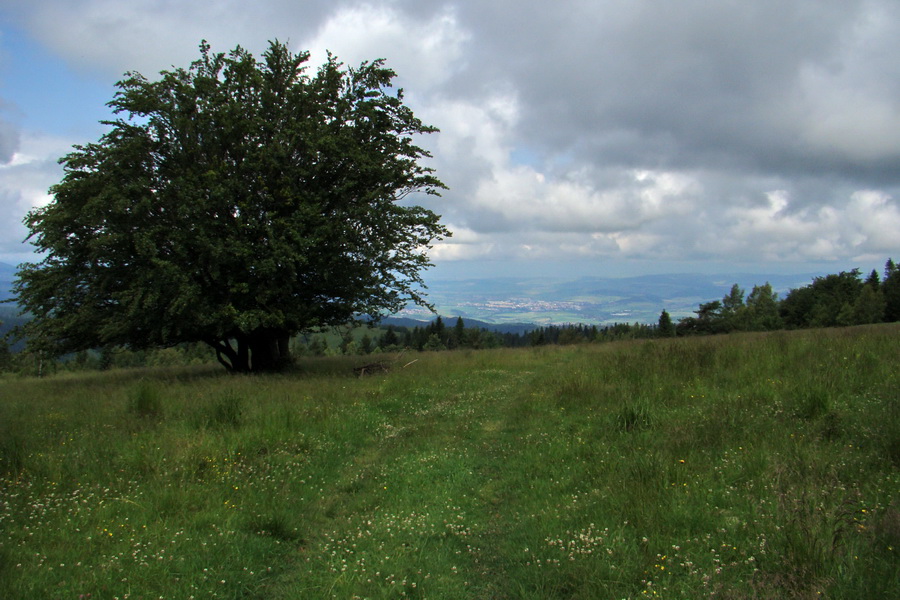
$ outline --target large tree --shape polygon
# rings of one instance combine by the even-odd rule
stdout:
[[[748,325],[748,329],[756,331],[763,330],[775,330],[783,328],[783,322],[779,313],[778,295],[774,292],[770,283],[766,282],[763,286],[754,286],[746,301],[746,318]]]
[[[412,193],[436,194],[444,186],[422,162],[430,154],[413,142],[415,135],[437,131],[418,120],[391,85],[395,73],[378,60],[349,69],[332,56],[313,74],[307,70],[308,53],[293,54],[284,44],[273,42],[259,60],[240,47],[227,54],[213,53],[204,41],[200,58],[188,67],[162,72],[154,82],[137,73],[127,73],[110,104],[117,116],[99,142],[77,147],[63,159],[64,178],[50,190],[54,201],[26,216],[31,238],[44,260],[20,267],[15,285],[16,301],[34,317],[23,331],[32,347],[57,354],[110,345],[144,348],[199,340],[210,344],[226,368],[239,372],[278,369],[288,357],[288,337],[304,330],[398,310],[408,302],[423,304],[421,271],[430,265],[426,252],[433,242],[449,235],[436,214],[409,201]]]
[[[850,271],[814,278],[813,282],[808,286],[790,290],[780,305],[780,312],[786,326],[790,328],[829,327],[841,324],[838,318],[845,305],[852,307],[859,295],[863,286],[858,268]]]

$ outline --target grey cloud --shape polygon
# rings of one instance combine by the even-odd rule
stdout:
[[[705,259],[765,253],[767,259],[850,257],[885,249],[890,243],[885,229],[867,225],[866,218],[892,224],[900,195],[900,3],[890,0],[759,0],[744,2],[643,0],[491,1],[402,0],[325,2],[261,1],[251,5],[229,0],[198,5],[173,3],[163,10],[150,0],[121,3],[87,0],[19,2],[21,19],[60,55],[115,72],[136,68],[148,73],[194,59],[199,38],[208,38],[219,51],[241,44],[258,53],[269,38],[289,39],[297,49],[311,42],[334,50],[392,56],[418,116],[443,130],[422,143],[434,151],[438,175],[452,188],[442,199],[416,198],[458,228],[462,234],[442,250],[445,256],[582,256]],[[375,32],[336,17],[351,7],[362,12],[382,9],[390,22]],[[665,176],[690,182],[684,190],[666,192]],[[433,22],[448,29],[425,43],[423,29]],[[0,159],[7,144],[0,129]],[[815,239],[828,240],[811,250]]]
[[[580,1],[557,3],[496,0],[489,2],[460,2],[450,5],[462,28],[473,34],[466,46],[466,69],[447,79],[442,93],[475,101],[507,83],[517,91],[523,113],[515,137],[547,156],[570,153],[587,162],[628,167],[689,168],[716,166],[792,173],[839,171],[858,178],[895,177],[899,146],[886,140],[887,153],[862,158],[828,143],[828,132],[820,133],[820,141],[810,140],[802,119],[819,112],[823,123],[848,111],[828,88],[804,88],[803,73],[818,72],[823,85],[830,81],[885,100],[896,112],[900,74],[894,57],[900,53],[900,35],[885,23],[900,23],[898,10],[892,3],[836,0],[762,0],[738,4],[690,0],[675,3],[651,0],[627,2]],[[295,44],[312,38],[316,30],[342,7],[365,5],[360,2],[259,2],[251,6],[227,0],[197,8],[182,4],[158,15],[155,3],[142,1],[113,5],[108,2],[47,0],[29,14],[33,29],[65,56],[106,63],[118,73],[133,67],[148,73],[193,59],[201,36],[223,49],[241,43],[255,50],[271,37],[291,38]],[[407,1],[386,3],[423,22],[448,9],[447,2]],[[844,115],[851,125],[864,115]]]
[[[173,66],[183,66],[196,58],[198,44],[203,39],[208,40],[215,51],[227,51],[239,44],[255,53],[263,52],[269,40],[276,39],[292,43],[309,34],[326,15],[345,2],[272,0],[249,3],[230,0],[201,3],[168,3],[163,7],[153,0],[133,0],[129,2],[110,2],[103,0],[43,0],[39,2],[12,0],[18,20],[48,47],[52,48],[75,68],[94,72],[101,71],[114,78],[133,69],[149,76]]]
[[[13,157],[20,144],[20,133],[17,127],[10,123],[0,118],[0,164],[9,163]]]
[[[21,135],[20,128],[14,123],[4,116],[4,113],[11,114],[15,114],[18,112],[15,106],[0,96],[0,165],[8,163],[12,160],[13,156],[18,149],[21,143]],[[2,63],[5,57],[0,56],[0,67]]]
[[[790,172],[823,171],[838,167],[867,176],[874,172],[889,176],[887,167],[899,154],[895,144],[889,158],[864,161],[804,141],[799,117],[817,108],[825,116],[845,108],[830,106],[828,91],[803,89],[803,71],[813,68],[831,73],[840,82],[853,77],[841,73],[866,50],[868,40],[856,40],[875,6],[871,2],[770,1],[730,3],[696,2],[591,2],[559,4],[537,3],[528,8],[519,2],[467,3],[461,13],[464,25],[474,28],[482,78],[465,73],[470,84],[489,86],[491,81],[510,80],[520,92],[523,109],[521,133],[528,142],[551,153],[572,150],[587,159],[608,164],[678,168],[718,165]],[[882,64],[892,67],[899,37],[881,34],[877,42],[881,54],[864,71],[855,70],[853,84],[898,104],[890,89],[884,90]],[[819,91],[819,97],[804,98],[810,91]]]

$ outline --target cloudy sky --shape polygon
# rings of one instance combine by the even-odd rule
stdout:
[[[833,272],[850,267],[879,268],[889,256],[900,260],[900,2],[893,0],[487,0],[280,0],[183,2],[176,0],[4,0],[0,7],[0,262],[14,263],[31,258],[21,220],[30,207],[48,202],[47,189],[61,177],[57,160],[74,144],[97,140],[116,81],[131,69],[151,77],[170,66],[186,66],[197,57],[199,40],[206,39],[220,52],[239,44],[258,54],[276,37],[321,62],[327,48],[349,64],[379,57],[387,58],[418,117],[442,130],[423,141],[434,153],[433,165],[451,190],[427,205],[441,214],[455,236],[432,250],[437,274],[482,276],[499,272],[616,275],[669,272]]]

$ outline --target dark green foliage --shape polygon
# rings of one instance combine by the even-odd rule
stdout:
[[[721,309],[703,312],[704,304],[698,312],[698,319],[705,324],[704,333],[720,333],[733,331],[770,330],[781,328],[781,321],[778,315],[778,299],[770,284],[766,283],[762,286],[754,286],[749,296],[744,300],[745,291],[736,284],[732,285],[730,292],[721,300]]]
[[[800,328],[863,325],[895,320],[892,316],[892,294],[896,294],[896,301],[900,307],[900,275],[890,259],[885,270],[884,283],[879,283],[878,273],[873,271],[863,284],[858,269],[815,278],[811,285],[791,290],[783,300],[779,301],[770,284],[755,286],[744,302],[744,291],[736,283],[723,299],[700,304],[697,316],[679,320],[677,327],[678,335],[726,333],[732,331],[769,331],[784,328]]]
[[[872,286],[873,289],[879,289],[881,284],[879,275],[877,271],[873,269],[865,280],[865,284]]]
[[[869,324],[882,322],[885,313],[886,303],[884,294],[880,288],[867,282],[862,288],[859,295],[853,304],[850,310],[850,321],[843,324],[856,325]]]
[[[399,344],[399,339],[393,326],[389,326],[386,332],[382,337],[379,346],[384,349],[393,348],[397,347]]]
[[[466,330],[464,322],[462,317],[458,317],[453,330],[452,341],[453,347],[458,347],[464,345],[465,341],[466,334]]]
[[[412,328],[389,326],[386,332],[380,338],[378,345],[383,351],[390,351],[402,349],[421,350],[431,351],[463,348],[476,349],[494,348],[504,346],[526,345],[506,340],[499,334],[486,329],[473,327],[467,328],[462,324],[462,320],[458,318],[456,324],[452,330],[447,327],[439,316],[436,320],[423,327],[416,326]]]
[[[372,352],[373,348],[373,344],[372,339],[367,333],[362,338],[360,342],[359,347],[360,351],[364,354],[368,354]]]
[[[373,321],[351,330],[344,327],[324,328],[297,336],[289,344],[294,355],[361,354],[415,350],[474,349],[500,347],[522,347],[555,344],[562,345],[669,337],[673,335],[724,333],[735,331],[771,331],[787,327],[780,311],[790,315],[791,322],[811,322],[809,312],[827,313],[817,296],[835,286],[826,283],[855,276],[853,272],[816,279],[812,285],[791,291],[789,300],[781,302],[769,283],[754,286],[744,300],[744,290],[735,284],[722,300],[701,304],[696,317],[682,319],[674,327],[667,311],[663,310],[656,325],[620,323],[604,326],[577,324],[540,327],[530,331],[501,333],[475,327],[467,328],[462,318],[458,316],[452,329],[446,326],[443,317],[418,327],[388,325],[387,329],[377,329]],[[151,350],[131,350],[108,346],[100,351],[81,351],[61,362],[48,361],[41,353],[18,353],[8,357],[6,370],[35,375],[62,368],[71,371],[101,368],[204,364],[213,361],[212,349],[200,342],[179,344],[175,347]],[[887,291],[891,288],[880,282],[877,272],[872,272],[861,286],[856,297],[846,296],[833,320],[835,325],[845,326],[879,323],[888,312]],[[887,261],[885,282],[900,281],[892,261]],[[4,357],[0,346],[0,364]]]
[[[884,276],[881,288],[883,292],[885,300],[885,304],[884,321],[889,322],[900,321],[900,271],[890,258],[886,263]]]
[[[733,323],[728,324],[733,328],[735,328],[734,322],[738,314],[745,308],[744,303],[744,290],[737,285],[739,284],[734,284],[731,289],[728,295],[725,296],[722,301],[722,314],[725,319]]]
[[[652,325],[637,323],[617,323],[602,327],[581,324],[573,325],[553,325],[539,328],[520,336],[513,334],[505,334],[504,339],[506,347],[537,346],[548,344],[555,344],[566,345],[587,342],[606,342],[633,339],[644,339],[657,337],[658,328]]]
[[[342,354],[353,354],[356,349],[354,339],[353,341],[352,331],[348,329],[341,338],[341,341],[339,345],[339,349]]]
[[[327,343],[323,338],[317,337],[310,342],[309,349],[309,353],[314,356],[323,356],[326,352],[328,348]]]
[[[435,351],[446,350],[446,347],[438,336],[439,335],[432,333],[428,338],[422,349],[426,351]]]
[[[658,323],[658,332],[661,337],[672,337],[676,335],[676,331],[674,323],[673,323],[669,314],[666,310],[663,310],[660,315]]]
[[[850,271],[815,278],[810,286],[793,290],[786,296],[781,305],[781,313],[786,326],[799,328],[808,327],[825,327],[839,325],[838,318],[844,305],[853,305],[860,293],[863,286],[858,268]]]
[[[717,300],[700,304],[698,310],[696,311],[697,317],[690,317],[680,320],[677,327],[678,335],[707,334],[724,333],[730,330],[731,327],[728,320],[731,315],[723,313],[723,303]]]
[[[779,313],[778,297],[768,282],[761,286],[755,286],[747,298],[745,309],[746,313],[745,319],[746,329],[756,331],[767,331],[781,329],[784,325]]]
[[[200,58],[188,68],[164,72],[156,82],[133,72],[120,82],[111,106],[119,116],[99,142],[77,147],[63,159],[64,179],[50,190],[55,200],[26,217],[32,241],[46,259],[20,267],[14,289],[17,302],[35,317],[23,329],[31,347],[56,354],[108,346],[167,347],[186,342],[205,342],[214,348],[221,363],[233,371],[278,369],[289,359],[289,336],[317,327],[342,324],[358,316],[395,312],[409,302],[423,304],[420,272],[430,264],[425,251],[432,242],[450,234],[432,211],[401,202],[415,192],[436,195],[444,185],[418,162],[429,154],[412,142],[415,135],[437,131],[418,120],[403,102],[402,92],[388,93],[394,74],[380,60],[347,69],[331,55],[314,76],[307,72],[308,53],[292,54],[284,44],[273,42],[260,62],[240,47],[228,54],[213,54],[204,42]]]

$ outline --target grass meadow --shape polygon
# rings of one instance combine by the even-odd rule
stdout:
[[[884,326],[524,349],[383,355],[391,370],[359,378],[353,368],[375,357],[303,359],[294,373],[274,376],[230,376],[213,367],[130,370],[0,380],[0,599],[48,599],[549,598],[613,599],[634,598],[890,598],[900,585],[900,326]]]

